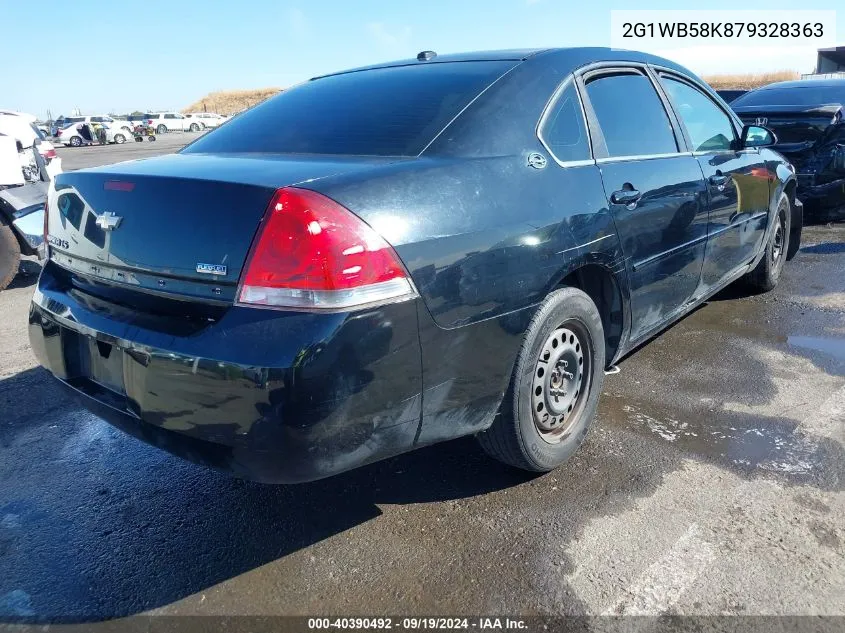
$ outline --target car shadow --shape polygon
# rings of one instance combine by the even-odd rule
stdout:
[[[0,622],[65,622],[96,621],[134,614],[172,603],[381,516],[380,504],[411,504],[462,499],[527,482],[534,476],[501,465],[484,456],[471,437],[426,448],[313,483],[290,486],[256,485],[180,460],[122,434],[77,406],[46,371],[36,368],[0,380],[0,401],[5,412],[0,423],[0,480],[8,483],[0,488]]]

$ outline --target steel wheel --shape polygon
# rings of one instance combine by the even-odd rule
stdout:
[[[594,417],[602,387],[605,362],[604,333],[601,316],[593,300],[582,289],[563,287],[550,293],[536,311],[526,329],[522,346],[516,360],[509,386],[498,412],[487,429],[476,436],[484,450],[496,459],[516,467],[535,472],[546,472],[565,462],[583,441]]]
[[[785,210],[781,207],[778,212],[774,233],[771,253],[771,257],[773,266],[777,266],[781,257],[783,254],[786,241],[786,227]]]
[[[536,428],[543,440],[552,444],[558,443],[577,419],[589,392],[592,361],[590,352],[589,335],[577,322],[567,322],[554,330],[544,343],[536,362],[532,384],[532,414]]]

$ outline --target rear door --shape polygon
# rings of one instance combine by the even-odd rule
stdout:
[[[700,165],[707,184],[710,209],[707,244],[701,282],[703,292],[725,280],[753,259],[761,245],[768,220],[770,185],[774,177],[768,170],[759,148],[738,150],[739,135],[732,117],[705,92],[687,78],[671,73],[660,71],[660,82],[681,123],[682,129],[688,143]]]
[[[672,120],[668,106],[645,67],[633,64],[625,67],[602,68],[585,73],[579,79],[589,123],[594,154],[601,171],[606,196],[621,240],[629,275],[631,299],[631,340],[642,338],[672,317],[692,298],[698,288],[707,232],[708,212],[704,180],[698,162],[686,148],[679,130]]]

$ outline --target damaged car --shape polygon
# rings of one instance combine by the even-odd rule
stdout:
[[[845,76],[841,79],[812,79],[774,83],[747,93],[731,102],[731,106],[746,124],[766,126],[775,132],[778,141],[774,147],[796,167],[798,183],[797,196],[805,205],[807,212],[820,214],[845,206]]]
[[[444,440],[475,434],[486,453],[511,466],[535,472],[549,471],[567,460],[582,442],[595,417],[605,374],[621,358],[735,281],[762,293],[777,286],[790,250],[796,185],[792,166],[774,150],[771,130],[743,123],[707,85],[681,66],[648,54],[600,48],[480,52],[439,56],[428,50],[411,59],[317,77],[261,103],[171,155],[60,174],[49,196],[45,229],[48,255],[29,312],[29,336],[35,356],[84,405],[121,429],[155,446],[246,478],[269,482],[312,481]]]

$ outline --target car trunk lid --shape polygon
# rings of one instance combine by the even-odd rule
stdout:
[[[251,244],[271,197],[278,188],[385,163],[391,159],[192,154],[174,155],[61,174],[56,179],[56,191],[50,196],[48,231],[52,260],[82,277],[91,292],[102,294],[111,286],[188,298],[200,298],[210,301],[231,302]]]

